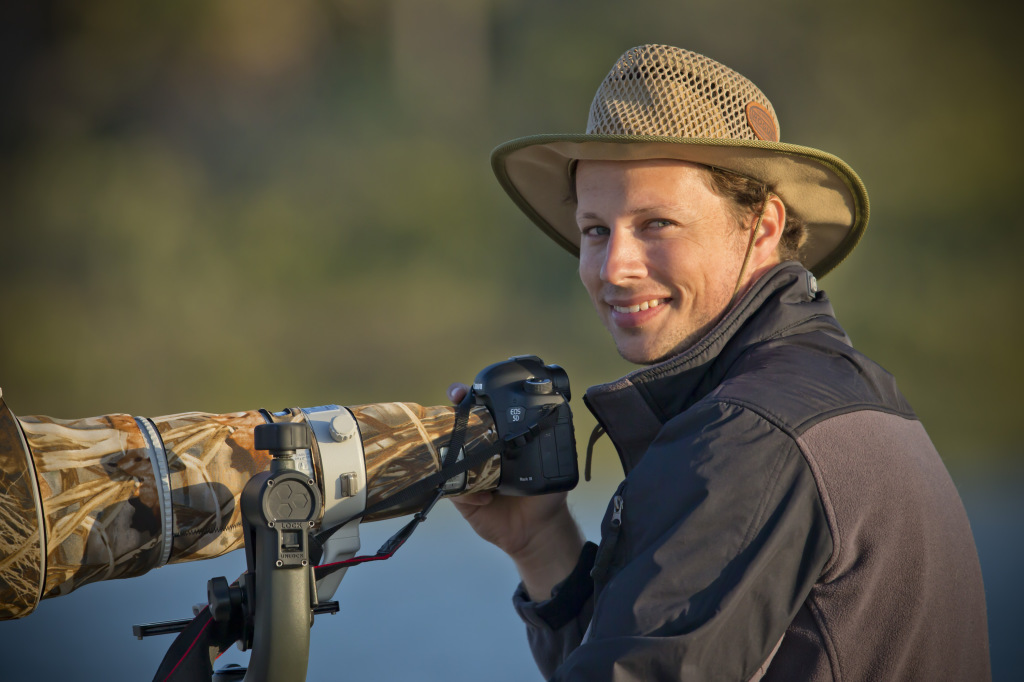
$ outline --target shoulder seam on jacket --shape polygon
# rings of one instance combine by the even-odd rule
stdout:
[[[835,513],[828,491],[825,487],[816,462],[807,450],[799,434],[779,417],[762,406],[734,398],[720,397],[716,401],[725,404],[731,404],[759,415],[789,437],[797,451],[803,459],[812,477],[833,542],[833,548],[832,555],[822,569],[821,576],[825,575],[839,559],[842,547],[842,539]],[[834,411],[839,414],[845,411]]]
[[[794,426],[794,430],[801,433],[826,420],[847,414],[864,411],[884,413],[910,420],[919,421],[918,416],[912,411],[901,410],[874,403],[851,403],[835,409],[822,411]]]
[[[777,416],[766,410],[760,409],[760,406],[745,403],[744,401],[726,398],[717,398],[717,402],[724,404],[730,404],[754,414],[782,433],[788,438],[794,449],[810,468],[810,464],[801,449],[797,435]],[[753,529],[757,527],[764,513],[769,493],[777,483],[779,474],[784,460],[784,452],[780,450],[773,464],[770,480],[764,487],[764,491],[760,500],[757,514],[753,516],[740,544],[745,547],[750,541]],[[813,469],[810,470],[811,476],[815,478]],[[821,497],[821,492],[819,488],[817,496]],[[814,487],[818,489],[817,480]]]
[[[730,396],[712,395],[711,398],[716,402],[733,404],[760,415],[786,433],[795,440],[799,437],[799,434],[828,419],[851,413],[865,411],[880,412],[919,422],[918,416],[912,411],[901,410],[872,402],[850,403],[837,408],[819,412],[797,424],[790,424],[780,415],[776,414],[760,403],[756,403]]]
[[[797,438],[797,432],[785,422],[780,415],[775,414],[762,405],[746,401],[738,398],[719,396],[712,395],[712,399],[717,402],[725,404],[731,404],[742,408],[760,416],[775,427],[787,435],[795,442]]]

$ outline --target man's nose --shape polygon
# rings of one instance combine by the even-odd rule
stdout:
[[[601,271],[601,276],[604,281],[614,285],[619,285],[633,278],[643,277],[646,273],[643,245],[631,231],[622,229],[618,230],[613,229],[606,244],[605,258]]]

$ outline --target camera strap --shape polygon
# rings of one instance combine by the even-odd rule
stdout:
[[[413,519],[384,543],[375,554],[354,557],[347,560],[315,566],[315,579],[319,580],[335,571],[357,564],[388,559],[404,544],[437,502],[445,495],[444,486],[449,480],[481,465],[494,456],[502,454],[508,447],[520,447],[534,437],[539,431],[548,426],[556,414],[553,407],[546,409],[536,421],[515,434],[510,434],[477,452],[458,460],[458,455],[463,449],[470,411],[476,402],[472,389],[456,408],[454,424],[445,459],[439,471],[414,483],[382,501],[312,536],[313,542],[310,550],[316,562],[322,555],[322,546],[333,533],[353,520],[417,499],[430,490],[435,491],[424,507],[414,515]]]
[[[421,497],[432,489],[434,493],[424,507],[414,515],[413,519],[384,543],[375,554],[355,557],[347,560],[316,566],[315,577],[319,580],[339,569],[365,562],[389,559],[401,547],[444,494],[444,485],[451,479],[479,466],[505,449],[505,443],[500,440],[470,456],[458,460],[458,455],[463,449],[470,411],[476,401],[471,390],[456,408],[454,425],[447,449],[447,454],[439,471],[410,485],[384,500],[312,536],[314,541],[310,551],[315,552],[317,561],[322,554],[322,546],[333,533],[355,519],[374,514]]]

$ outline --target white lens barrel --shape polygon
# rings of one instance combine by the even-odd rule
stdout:
[[[303,409],[318,445],[323,475],[322,487],[324,508],[322,528],[328,528],[363,511],[366,506],[366,476],[365,459],[357,422],[348,409],[334,405]],[[336,531],[325,543],[321,564],[327,564],[352,558],[360,548],[359,529],[360,519],[357,518]],[[331,600],[347,569],[339,569],[317,582],[318,597],[322,600]]]

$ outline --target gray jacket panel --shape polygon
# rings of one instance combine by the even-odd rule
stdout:
[[[801,435],[799,442],[815,473],[837,548],[806,601],[821,638],[832,642],[827,647],[832,675],[818,679],[981,680],[990,679],[984,590],[975,548],[964,509],[955,488],[919,421],[879,412],[857,411],[822,421]],[[767,679],[794,679],[783,673],[781,664],[779,674]],[[855,457],[843,444],[856,441]],[[782,652],[780,660],[791,658],[789,652]]]

